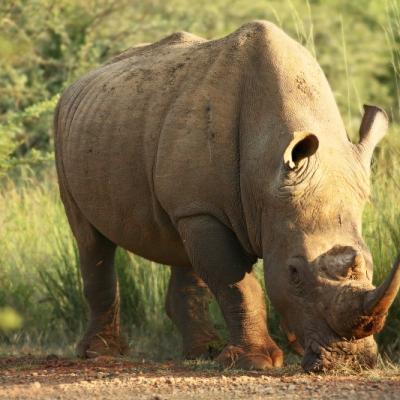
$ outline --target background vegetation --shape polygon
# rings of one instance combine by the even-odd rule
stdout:
[[[82,296],[77,253],[60,201],[56,184],[53,164],[52,113],[60,92],[78,77],[126,48],[139,43],[155,41],[174,31],[186,30],[210,39],[223,36],[251,19],[266,19],[274,21],[307,47],[318,59],[331,84],[351,137],[356,139],[363,103],[379,104],[387,110],[391,118],[391,129],[376,153],[373,165],[373,192],[364,216],[364,235],[374,255],[376,284],[381,281],[400,247],[399,215],[400,153],[399,127],[400,121],[400,9],[398,1],[294,0],[196,0],[147,0],[2,0],[0,7],[0,323],[4,326],[0,338],[0,348],[7,353],[11,348],[50,346],[61,352],[68,352],[84,327],[86,311]],[[124,325],[132,341],[149,356],[162,352],[167,356],[176,355],[177,334],[163,312],[164,296],[169,270],[119,250],[117,264],[121,285]],[[381,351],[400,361],[400,302],[398,298],[391,311],[386,328],[379,338]],[[273,335],[279,335],[277,317],[271,309],[270,318]],[[18,330],[11,331],[4,328],[18,327],[20,322],[9,307],[23,317],[23,326]],[[212,308],[216,323],[222,327],[215,303]]]

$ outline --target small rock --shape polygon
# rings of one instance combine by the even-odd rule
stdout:
[[[41,386],[40,382],[36,381],[33,383],[32,384],[32,388],[35,389],[40,389],[41,387]]]

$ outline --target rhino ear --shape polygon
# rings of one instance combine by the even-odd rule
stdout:
[[[386,133],[388,126],[388,118],[386,112],[382,109],[378,107],[370,105],[364,105],[364,113],[359,130],[360,140],[358,147],[363,164],[369,168],[373,152],[376,146]]]
[[[319,146],[319,141],[317,137],[313,134],[309,132],[299,131],[293,132],[293,137],[289,144],[284,153],[284,162],[287,167],[291,169],[295,169],[299,165],[301,161],[315,154]]]

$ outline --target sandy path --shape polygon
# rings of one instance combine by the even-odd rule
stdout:
[[[400,375],[398,370],[377,370],[357,375],[336,376],[332,375],[309,375],[302,373],[299,367],[290,367],[265,373],[256,372],[246,373],[239,371],[220,371],[211,364],[143,363],[103,358],[95,361],[81,361],[73,359],[61,359],[55,356],[43,358],[25,356],[17,358],[0,358],[0,399],[108,399],[112,398],[125,399],[248,399],[350,399],[400,399]]]

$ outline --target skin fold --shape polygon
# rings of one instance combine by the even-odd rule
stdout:
[[[158,42],[129,49],[72,84],[61,97],[55,116],[56,162],[61,195],[71,228],[78,244],[85,295],[90,309],[90,320],[87,332],[77,348],[84,358],[107,354],[123,354],[127,348],[120,331],[118,285],[114,268],[115,247],[119,246],[148,259],[171,266],[171,277],[166,300],[166,311],[182,334],[184,355],[190,358],[216,355],[221,343],[208,317],[208,303],[213,295],[219,303],[231,340],[216,358],[224,366],[262,369],[282,366],[283,354],[268,334],[264,294],[251,269],[257,258],[263,258],[266,287],[271,301],[282,317],[282,325],[294,349],[304,355],[303,368],[315,371],[347,363],[374,364],[378,352],[372,335],[382,328],[387,310],[400,283],[396,267],[385,287],[375,289],[372,285],[372,257],[361,236],[361,216],[369,191],[370,162],[373,150],[387,128],[386,114],[377,107],[366,106],[360,129],[360,143],[354,144],[349,141],[328,82],[318,64],[308,51],[270,22],[256,21],[244,25],[225,38],[209,41],[184,32],[175,33]]]

